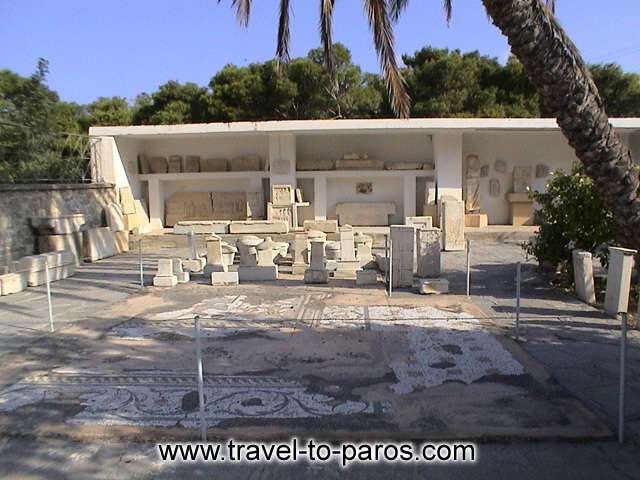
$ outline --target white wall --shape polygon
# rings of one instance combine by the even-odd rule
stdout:
[[[508,224],[510,220],[509,215],[509,204],[504,196],[513,190],[513,170],[515,166],[533,166],[533,190],[543,191],[550,177],[536,178],[535,167],[538,163],[546,164],[553,171],[562,170],[569,173],[572,163],[577,160],[565,137],[559,132],[482,132],[482,133],[465,133],[463,143],[463,158],[470,154],[475,154],[479,156],[481,165],[489,165],[489,176],[480,179],[480,197],[481,211],[488,214],[489,224]],[[499,179],[502,191],[498,197],[492,197],[489,192],[489,181],[493,178]],[[507,162],[507,168],[505,173],[497,173],[494,166],[495,159],[502,159]]]
[[[297,149],[297,158],[305,159],[332,160],[341,159],[346,153],[367,153],[371,159],[383,160],[387,162],[409,161],[416,162],[433,163],[433,149],[431,137],[428,133],[394,133],[343,134],[339,133],[297,135],[296,139]]]
[[[396,214],[390,217],[391,224],[400,224],[404,223],[403,207],[403,178],[399,177],[393,178],[367,178],[363,176],[362,178],[327,178],[327,218],[332,219],[337,219],[335,208],[337,203],[352,202],[372,203],[375,202],[394,202],[396,206]],[[356,184],[362,182],[371,182],[373,190],[371,194],[360,194],[356,193]]]

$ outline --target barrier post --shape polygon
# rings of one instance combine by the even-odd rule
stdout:
[[[48,305],[48,312],[49,320],[50,332],[54,332],[53,314],[52,305],[52,301],[50,285],[50,278],[49,263],[47,259],[45,262],[45,275],[46,289]]]
[[[201,439],[204,444],[207,440],[207,427],[205,415],[204,381],[203,380],[203,369],[201,345],[200,332],[200,317],[196,315],[194,318],[195,338],[196,346],[197,373],[199,408],[201,427]]]
[[[468,298],[470,295],[470,261],[471,257],[470,246],[470,241],[471,240],[467,239],[466,244],[466,294]]]
[[[519,340],[520,314],[520,308],[521,286],[521,262],[517,262],[516,267],[516,314],[515,337],[516,342]]]
[[[143,289],[144,287],[144,271],[142,253],[142,237],[140,237],[138,243],[138,250],[139,266],[140,284],[140,288]]]
[[[624,443],[625,401],[625,388],[626,352],[627,330],[627,324],[628,316],[626,312],[620,313],[621,323],[620,359],[619,399],[618,426],[618,440],[620,444]]]

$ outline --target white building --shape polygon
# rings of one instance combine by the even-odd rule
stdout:
[[[507,225],[521,221],[513,218],[509,193],[520,190],[526,182],[534,190],[544,190],[550,172],[560,170],[569,171],[576,157],[553,119],[466,119],[415,119],[280,121],[148,126],[92,127],[89,135],[100,140],[96,153],[96,180],[113,183],[118,187],[130,186],[133,194],[147,204],[153,229],[165,227],[165,201],[177,192],[253,192],[261,195],[261,205],[254,209],[254,216],[266,218],[266,206],[270,193],[269,185],[290,184],[300,189],[304,200],[310,204],[299,209],[300,223],[305,219],[336,219],[336,205],[345,203],[394,204],[396,213],[390,215],[389,224],[404,223],[406,216],[435,215],[438,203],[444,198],[466,200],[467,211],[486,214],[490,225]],[[640,118],[622,118],[611,120],[636,159],[640,158]],[[182,165],[168,169],[174,173],[151,173],[149,160],[182,156]],[[260,158],[259,170],[237,171],[239,158],[253,160]],[[369,160],[346,166],[337,160],[355,157],[354,153]],[[200,157],[200,167],[185,166],[186,156]],[[206,163],[206,159],[226,159],[226,167],[220,167],[219,162]]]

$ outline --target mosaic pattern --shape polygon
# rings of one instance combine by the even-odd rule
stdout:
[[[199,414],[195,376],[170,374],[106,375],[82,374],[58,374],[27,378],[0,393],[0,412],[10,412],[22,406],[47,401],[79,400],[84,410],[69,419],[67,423],[82,424],[156,426],[174,426],[199,427]],[[374,413],[374,405],[368,402],[354,401],[339,401],[327,395],[307,393],[303,385],[273,377],[248,377],[227,376],[205,378],[205,412],[208,425],[214,426],[225,420],[243,418],[258,418],[287,419]]]

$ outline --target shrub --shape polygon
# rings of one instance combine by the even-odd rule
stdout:
[[[536,192],[532,195],[540,207],[537,213],[537,217],[540,228],[533,242],[526,245],[525,249],[541,263],[546,263],[556,268],[560,266],[572,271],[572,250],[577,248],[591,252],[600,259],[601,263],[606,266],[608,253],[607,245],[613,243],[615,236],[615,230],[612,213],[606,208],[592,181],[584,172],[582,165],[575,164],[570,175],[560,172],[553,173],[545,193]]]

